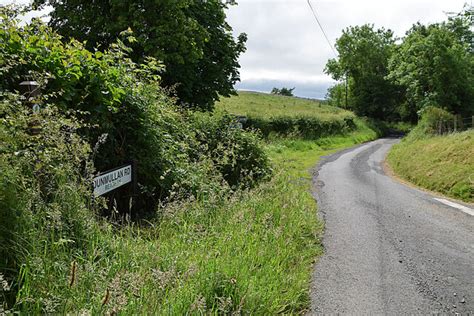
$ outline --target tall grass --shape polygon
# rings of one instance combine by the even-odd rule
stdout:
[[[345,137],[331,137],[314,141],[294,138],[274,139],[268,142],[266,150],[272,160],[276,173],[272,180],[254,189],[235,193],[232,197],[214,194],[200,200],[189,200],[169,205],[161,211],[163,217],[138,225],[118,226],[102,220],[95,220],[82,247],[75,247],[70,240],[60,240],[53,243],[35,244],[36,249],[20,267],[21,285],[13,309],[26,314],[49,313],[112,313],[135,314],[238,313],[253,314],[302,313],[309,307],[309,284],[313,261],[322,251],[320,243],[322,224],[317,220],[315,203],[310,193],[311,181],[310,170],[321,156],[334,150],[377,137],[369,128],[362,128]]]

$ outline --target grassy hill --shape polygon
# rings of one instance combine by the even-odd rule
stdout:
[[[468,202],[474,202],[474,130],[464,132],[418,139],[409,137],[393,148],[387,158],[389,164],[396,174],[405,179],[430,190],[436,191],[451,197],[461,199]]]
[[[316,117],[322,120],[330,120],[336,118],[344,117],[351,114],[351,112],[335,107],[322,104],[322,102],[316,100],[297,98],[254,92],[248,92],[240,91],[237,96],[233,96],[229,98],[223,98],[217,103],[216,107],[221,110],[225,110],[231,114],[262,118],[287,117],[299,117],[303,116],[310,117]]]
[[[218,111],[224,111],[236,115],[242,115],[247,117],[247,121],[243,126],[260,130],[265,137],[275,133],[281,136],[293,135],[309,139],[316,139],[327,136],[344,134],[356,130],[358,126],[355,115],[351,112],[335,107],[324,105],[320,102],[315,100],[305,99],[253,92],[239,92],[237,96],[222,99],[216,106]]]

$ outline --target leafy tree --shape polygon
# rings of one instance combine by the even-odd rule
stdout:
[[[392,53],[395,45],[392,31],[383,29],[374,30],[373,25],[365,25],[347,28],[336,42],[336,48],[339,54],[338,59],[332,59],[328,61],[325,71],[329,74],[336,80],[344,80],[348,78],[349,89],[351,92],[350,104],[348,105],[359,115],[367,116],[380,119],[391,119],[396,118],[397,90],[395,86],[384,77],[388,74],[388,60]]]
[[[414,25],[407,33],[402,43],[397,49],[390,61],[390,74],[388,78],[406,89],[406,100],[401,108],[403,114],[413,119],[417,119],[417,112],[428,105],[441,107],[453,113],[468,115],[474,113],[474,57],[472,49],[472,43],[467,40],[473,38],[472,31],[465,27],[466,22],[457,17],[452,19],[447,23],[435,24],[426,26],[419,24]]]
[[[345,107],[346,105],[346,88],[344,83],[337,83],[328,89],[328,91],[326,97],[328,101],[331,106],[341,107]],[[349,94],[348,97],[349,99]]]
[[[283,87],[280,89],[274,87],[271,92],[273,94],[275,94],[285,96],[293,96],[293,92],[295,88],[289,88]]]
[[[451,30],[462,43],[468,45],[471,53],[474,53],[474,32],[472,31],[474,23],[474,7],[470,6],[466,4],[465,8],[460,13],[454,14],[450,14],[447,24],[446,23],[447,28]]]
[[[211,109],[220,95],[227,96],[234,93],[233,84],[239,80],[238,57],[245,50],[246,34],[240,34],[236,40],[233,38],[230,25],[226,22],[225,10],[229,4],[235,4],[235,1],[205,0],[112,0],[99,0],[95,1],[83,0],[35,0],[36,5],[50,5],[55,9],[51,14],[50,25],[66,38],[73,38],[86,42],[86,48],[103,50],[116,40],[120,33],[129,28],[133,30],[136,41],[133,45],[132,60],[142,62],[146,56],[152,56],[163,62],[167,69],[162,76],[163,84],[174,89],[183,105],[206,110]]]

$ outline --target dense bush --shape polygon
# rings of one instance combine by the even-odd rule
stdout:
[[[267,169],[265,160],[238,156],[246,151],[252,152],[251,146],[259,146],[253,136],[243,131],[228,132],[237,143],[242,142],[248,148],[236,150],[229,145],[232,138],[219,138],[223,143],[218,145],[231,150],[234,161],[228,163],[218,162],[214,156],[211,160],[202,152],[194,153],[203,133],[194,130],[202,125],[194,126],[192,120],[178,112],[174,107],[174,102],[159,85],[161,65],[151,57],[139,65],[127,57],[131,51],[120,39],[104,52],[90,52],[74,39],[64,45],[59,36],[37,19],[30,24],[20,27],[15,17],[18,13],[2,7],[0,35],[0,60],[2,60],[0,90],[15,91],[24,79],[34,79],[40,82],[45,100],[58,108],[65,114],[70,108],[79,111],[81,119],[88,124],[88,128],[82,128],[80,132],[92,146],[99,143],[98,149],[94,156],[94,163],[97,170],[107,170],[131,160],[137,160],[140,195],[140,209],[153,209],[157,203],[176,194],[196,195],[201,187],[220,186],[220,173],[232,186],[251,176],[250,182],[261,178],[262,169]],[[121,38],[132,43],[134,39],[129,32],[124,32]],[[247,170],[250,166],[258,169],[256,163],[263,163],[259,170]],[[128,205],[128,200],[119,201],[119,205]],[[217,123],[225,130],[225,122]],[[212,163],[218,163],[217,171]],[[253,163],[247,164],[249,158]],[[208,123],[213,124],[210,117]]]
[[[243,131],[238,125],[234,118],[228,115],[220,115],[212,116],[195,113],[193,117],[195,124],[196,137],[199,143],[199,151],[203,153],[206,157],[210,157],[214,164],[228,184],[234,187],[251,187],[255,185],[257,181],[262,179],[269,175],[270,171],[269,163],[257,134],[251,131]]]
[[[49,279],[76,273],[68,271],[68,265],[78,259],[111,267],[95,254],[99,243],[104,260],[112,260],[114,253],[101,238],[108,233],[109,242],[114,232],[104,231],[111,226],[94,216],[107,206],[109,210],[126,210],[130,202],[130,193],[126,189],[118,194],[93,199],[91,181],[95,173],[115,167],[131,160],[138,161],[138,196],[135,200],[136,211],[155,211],[165,202],[187,198],[205,201],[216,197],[224,201],[230,197],[226,194],[233,190],[252,187],[271,172],[267,158],[255,133],[236,128],[232,119],[226,116],[180,112],[175,107],[174,101],[160,86],[160,64],[151,58],[139,66],[126,57],[131,50],[120,40],[104,52],[90,52],[74,39],[64,45],[59,36],[38,20],[21,27],[16,19],[17,12],[6,7],[0,7],[0,145],[0,315],[4,305],[26,311],[47,312],[59,311],[57,302],[64,302],[68,290],[67,281]],[[32,114],[30,101],[16,93],[21,81],[34,79],[40,83],[42,95],[34,100],[42,109],[38,114]],[[28,127],[32,121],[37,121],[41,127],[40,133],[34,136]],[[134,41],[130,33],[123,33],[127,41]],[[10,291],[3,290],[13,284]],[[94,279],[93,272],[87,276]]]
[[[258,129],[265,137],[273,133],[284,136],[292,135],[302,137],[308,139],[315,139],[327,136],[341,134],[354,130],[356,127],[353,115],[347,115],[346,117],[328,120],[322,120],[316,117],[300,116],[302,117],[276,117],[272,118],[250,117],[247,120],[244,124],[244,127]]]
[[[454,121],[454,115],[438,107],[431,106],[427,106],[420,112],[421,118],[418,124],[409,135],[409,139],[419,139],[429,137],[438,134],[441,127],[443,130],[451,125],[451,129]]]

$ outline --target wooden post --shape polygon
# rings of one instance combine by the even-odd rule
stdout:
[[[137,160],[133,159],[131,162],[132,170],[132,174],[131,193],[131,199],[132,199],[130,207],[129,206],[130,218],[132,215],[132,210],[135,214],[136,210],[135,208],[136,204],[136,200],[138,189],[137,167],[138,165]]]
[[[457,132],[457,118],[455,115],[454,120],[454,132]]]
[[[28,131],[30,135],[37,135],[41,132],[41,128],[39,119],[37,117],[38,112],[39,114],[40,109],[37,98],[40,94],[40,85],[35,81],[24,81],[20,83],[20,89],[19,89],[23,96],[25,96],[27,105],[32,109],[33,115],[31,119],[28,123],[29,130]]]

